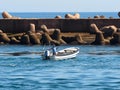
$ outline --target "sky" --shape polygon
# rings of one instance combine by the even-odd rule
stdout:
[[[120,10],[120,0],[0,0],[0,12],[6,11],[11,12],[119,12]]]

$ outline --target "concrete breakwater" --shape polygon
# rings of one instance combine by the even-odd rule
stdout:
[[[34,23],[35,25],[36,30],[40,30],[40,26],[44,24],[45,25],[49,28],[58,28],[62,31],[60,32],[88,32],[89,34],[89,29],[90,31],[89,27],[91,23],[95,23],[97,26],[99,28],[110,25],[114,25],[118,28],[120,28],[120,19],[0,19],[0,30],[1,28],[4,32],[9,33],[16,33],[25,32],[29,31],[29,25],[30,23]]]
[[[11,43],[11,41],[13,38],[19,40],[14,44],[31,44],[31,42],[29,41],[31,34],[35,33],[32,35],[32,39],[34,36],[33,42],[37,42],[32,44],[48,44],[48,40],[49,41],[57,45],[66,44],[77,44],[81,45],[85,44],[85,45],[89,43],[90,44],[98,45],[109,44],[118,44],[120,43],[119,38],[120,37],[119,33],[120,23],[120,19],[37,19],[33,18],[29,19],[20,19],[17,18],[13,19],[0,19],[0,28],[2,32],[6,33],[6,37],[7,35],[10,40],[8,39],[8,43]],[[86,36],[82,37],[82,36],[80,33],[88,33],[90,37],[91,36],[94,35],[96,36],[92,38],[93,40],[93,42],[88,42],[84,41],[84,37],[88,37]],[[78,33],[80,34],[77,34],[65,37],[64,34],[61,37],[61,33]],[[23,34],[14,37],[10,36],[9,37],[9,32],[11,34],[16,34],[21,33]],[[54,39],[58,36],[54,37],[52,36],[56,35],[54,32],[57,31],[57,35],[59,36],[57,39]],[[42,43],[40,42],[42,37],[44,37],[44,40],[41,42],[45,41],[46,42]],[[23,41],[27,38],[28,42],[30,43],[22,43],[27,41]],[[38,34],[39,39],[38,41],[35,39]],[[100,32],[96,32],[96,27],[97,27]],[[2,42],[6,43],[6,42],[3,41],[5,40],[1,40],[0,42]],[[27,37],[26,38],[23,39],[20,39],[24,37],[22,36]],[[109,31],[106,34],[105,30]],[[53,33],[51,34],[49,34],[49,31]],[[112,25],[115,28],[111,28]],[[108,42],[106,42],[106,40],[103,39],[107,39]],[[45,27],[41,27],[44,25],[45,25]],[[71,39],[71,42],[68,41]],[[103,27],[105,28],[103,31]],[[18,38],[18,36],[20,36],[19,39]],[[1,34],[1,37],[3,38]],[[105,43],[102,42],[105,41]],[[102,39],[97,39],[100,38]],[[33,30],[33,32],[31,31]],[[42,30],[42,34],[41,32]],[[47,31],[47,35],[46,33]],[[109,35],[110,33],[110,37]],[[45,40],[46,37],[46,41]],[[46,27],[48,28],[45,28]],[[32,27],[32,30],[31,29]],[[57,41],[54,41],[55,40]],[[101,42],[103,43],[100,43]]]

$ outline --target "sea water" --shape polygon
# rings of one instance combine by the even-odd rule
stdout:
[[[76,12],[9,12],[10,14],[17,17],[26,18],[55,18],[55,16],[59,15],[63,18],[65,18],[65,15],[69,13],[70,14],[75,14]],[[86,18],[91,17],[92,18],[97,15],[102,16],[102,15],[106,17],[107,18],[111,17],[116,18],[120,18],[118,16],[118,12],[77,12],[78,13],[80,14],[80,18]],[[2,18],[2,11],[0,14],[0,18]]]
[[[80,52],[77,56],[77,57],[72,59],[66,60],[54,61],[56,60],[42,60],[41,56],[41,52],[52,47],[53,46],[45,46],[35,45],[31,46],[19,45],[0,45],[0,90],[120,90],[120,46],[94,46],[90,45],[86,46],[74,46],[75,47],[79,47],[80,48]],[[69,47],[73,47],[73,46],[57,46],[57,49],[60,50]]]

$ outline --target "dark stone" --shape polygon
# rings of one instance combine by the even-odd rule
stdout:
[[[21,39],[21,44],[28,44],[26,45],[30,44],[30,40],[29,35],[26,34],[22,36]]]

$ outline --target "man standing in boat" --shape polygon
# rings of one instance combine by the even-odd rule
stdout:
[[[54,56],[55,55],[57,54],[56,51],[56,47],[53,46],[52,51]]]

